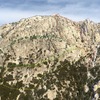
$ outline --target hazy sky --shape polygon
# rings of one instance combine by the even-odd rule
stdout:
[[[59,13],[59,14],[68,18],[76,21],[83,20],[88,18],[96,22],[100,22],[100,0],[0,0],[0,25],[11,22],[14,22],[20,20],[20,19],[30,17],[36,15],[51,15]]]

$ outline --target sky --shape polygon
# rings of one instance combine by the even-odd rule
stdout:
[[[37,15],[49,15],[60,14],[60,15],[68,18],[72,20],[77,21],[88,19],[89,19],[95,22],[100,22],[100,0],[0,0],[0,25],[1,25],[9,23],[18,21],[23,18],[31,17]]]

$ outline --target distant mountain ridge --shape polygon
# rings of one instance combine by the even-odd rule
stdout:
[[[94,50],[96,46],[100,44],[100,24],[92,22],[93,21],[87,20],[86,20],[78,22],[72,21],[66,18],[59,15],[54,15],[50,16],[36,16],[20,20],[21,21],[5,25],[0,27],[0,52],[1,50],[0,57],[0,61],[1,67],[3,63],[5,58],[5,54],[10,55],[10,57],[7,63],[9,62],[13,62],[17,64],[19,64],[20,60],[19,60],[21,57],[22,61],[20,61],[27,64],[30,63],[29,58],[30,60],[30,55],[34,58],[33,61],[36,62],[42,59],[43,57],[46,58],[53,55],[58,56],[64,53],[66,54],[65,56],[61,55],[63,56],[59,59],[64,59],[66,58],[73,61],[73,60],[78,59],[82,56],[84,56],[88,53],[89,53],[91,48],[94,48]],[[66,49],[61,49],[61,48],[65,48]]]
[[[24,19],[17,22],[0,26],[0,100],[100,100],[99,94],[100,94],[99,88],[100,90],[100,24],[89,20],[79,21],[81,22],[76,22],[59,15],[53,15],[49,16],[36,16]]]

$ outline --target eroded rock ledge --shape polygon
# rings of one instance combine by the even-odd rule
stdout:
[[[22,67],[9,68],[5,71],[1,70],[3,71],[1,77],[0,94],[1,100],[76,100],[92,100],[93,98],[97,100],[99,100],[100,88],[100,66],[96,66],[93,68],[88,68],[83,64],[84,60],[84,58],[82,58],[76,62],[71,64],[70,62],[66,60],[62,61],[58,61],[56,58],[52,66],[48,67],[47,66],[49,66],[49,64],[48,62],[44,62],[45,67],[41,66],[41,67],[28,68],[26,67],[20,68]]]
[[[72,21],[59,15],[55,15],[51,16],[36,16],[29,18],[20,20],[19,22],[3,25],[5,26],[0,26],[0,99],[3,100],[99,100],[100,88],[100,24],[87,20],[82,21],[78,22]]]

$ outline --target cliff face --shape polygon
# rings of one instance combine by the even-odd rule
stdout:
[[[19,59],[21,58],[23,63],[29,63],[30,55],[32,60],[32,57],[34,62],[40,61],[42,58],[46,59],[47,57],[54,56],[54,55],[60,57],[58,58],[72,60],[76,60],[80,58],[80,56],[84,56],[91,51],[90,50],[90,49],[96,47],[98,44],[99,46],[100,38],[100,25],[88,20],[86,20],[82,22],[75,22],[63,17],[58,15],[53,15],[55,16],[37,16],[25,19],[23,19],[18,22],[10,24],[5,25],[0,27],[0,37],[1,35],[0,44],[0,49],[1,53],[0,54],[1,65],[2,67],[2,62],[4,62],[5,56],[4,54],[9,54],[10,56],[8,62],[13,62],[18,64],[19,63]]]
[[[99,75],[100,55],[100,25],[99,23],[95,23],[89,20],[88,20],[77,22],[72,21],[59,15],[55,15],[51,16],[36,16],[29,18],[20,20],[19,22],[4,25],[0,27],[0,51],[1,79],[1,83],[0,89],[6,93],[0,92],[1,99],[4,100],[45,100],[74,100],[78,98],[81,100],[87,99],[88,100],[93,98],[97,98],[98,97],[94,97],[99,93],[97,90],[92,89],[92,93],[91,90],[92,86],[95,86],[96,83],[99,82]],[[97,72],[97,75],[93,74]],[[84,79],[84,81],[81,80]],[[78,85],[81,84],[81,86]],[[13,92],[14,90],[15,94]]]

